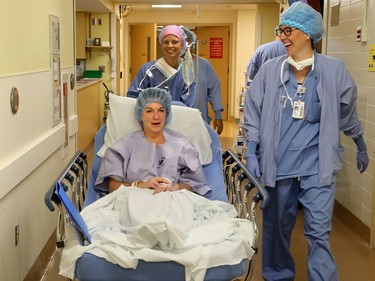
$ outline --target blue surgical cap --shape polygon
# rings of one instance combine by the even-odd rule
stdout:
[[[324,27],[322,17],[320,13],[307,4],[303,2],[294,2],[291,6],[280,15],[280,22],[279,26],[285,26],[294,27],[300,30],[308,35],[314,43],[319,42],[324,34]]]
[[[166,110],[166,116],[165,125],[169,123],[171,119],[172,115],[171,102],[171,95],[166,90],[158,88],[147,88],[142,91],[138,96],[135,108],[135,115],[138,122],[141,126],[143,128],[142,120],[142,115],[145,108],[148,104],[153,103],[159,103],[163,105],[163,106]]]
[[[187,28],[183,26],[181,26],[181,27],[186,35],[188,39],[190,39],[191,42],[195,42],[197,39],[197,38],[196,34]]]

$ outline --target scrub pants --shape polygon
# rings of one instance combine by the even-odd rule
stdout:
[[[305,177],[288,179],[277,181],[275,188],[271,187],[266,187],[270,197],[270,202],[263,211],[263,220],[262,253],[263,261],[262,265],[263,273],[263,277],[265,281],[290,281],[294,280],[295,270],[295,266],[293,258],[290,252],[290,244],[292,231],[295,225],[299,200],[303,207],[304,227],[304,234],[308,241],[308,281],[338,281],[338,274],[336,264],[330,250],[329,236],[332,226],[332,217],[334,202],[336,184],[320,187],[318,175]]]

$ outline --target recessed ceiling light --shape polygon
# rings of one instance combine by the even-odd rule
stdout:
[[[180,8],[183,6],[181,5],[166,4],[162,4],[160,5],[152,5],[152,8]]]

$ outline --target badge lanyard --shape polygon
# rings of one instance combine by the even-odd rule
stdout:
[[[293,104],[292,118],[297,119],[303,119],[304,117],[305,103],[306,102],[302,101],[302,95],[304,95],[306,90],[306,89],[303,85],[298,84],[296,93],[298,96],[298,101],[294,101]],[[306,79],[305,80],[306,82]]]
[[[284,102],[283,108],[285,108],[288,101],[290,102],[292,109],[292,118],[297,119],[304,119],[305,103],[306,102],[302,101],[302,97],[305,93],[306,92],[306,88],[304,86],[304,82],[301,86],[300,83],[297,87],[297,90],[293,97],[290,97],[286,86],[283,81],[283,72],[284,66],[287,61],[285,59],[281,67],[280,77],[281,83],[282,83],[286,93],[286,96],[284,95],[281,97],[285,99]],[[304,81],[305,82],[313,70],[314,69],[314,65],[313,64],[310,72],[309,72]],[[298,98],[299,97],[297,101],[294,101],[298,94]]]

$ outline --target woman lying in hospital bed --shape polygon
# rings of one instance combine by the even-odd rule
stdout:
[[[164,261],[174,261],[185,265],[185,280],[204,280],[206,269],[216,266],[238,264],[244,259],[251,259],[254,252],[251,247],[251,240],[253,236],[251,222],[237,218],[237,213],[232,205],[219,201],[205,199],[213,192],[206,182],[198,151],[187,138],[165,126],[172,118],[171,102],[170,95],[164,90],[153,88],[142,91],[137,100],[134,111],[141,129],[123,137],[107,148],[100,166],[95,188],[99,190],[108,189],[109,194],[83,209],[82,214],[91,235],[92,243],[87,246],[81,246],[77,239],[68,239],[64,249],[59,273],[73,279],[76,260],[86,252],[102,257],[125,268],[136,268],[139,259],[149,262]]]

